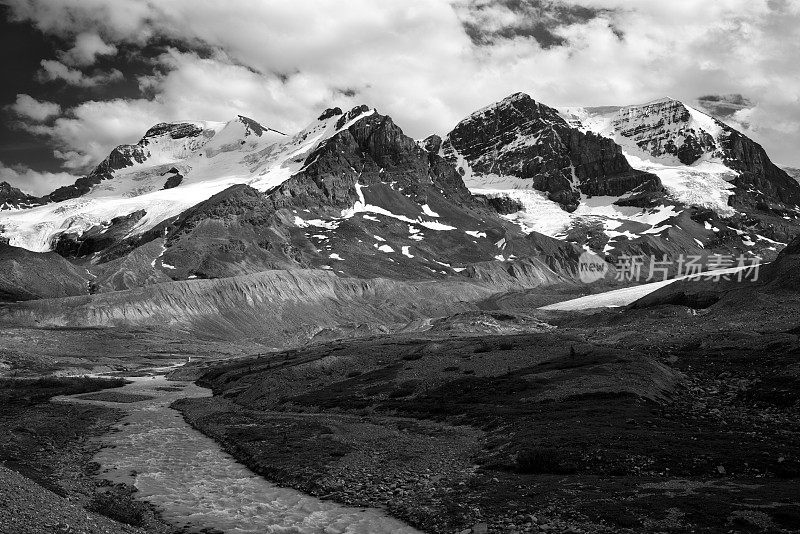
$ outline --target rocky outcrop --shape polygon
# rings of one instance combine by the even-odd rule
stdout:
[[[613,140],[588,132],[583,132],[567,123],[558,111],[535,101],[529,95],[517,93],[493,105],[474,113],[457,125],[444,142],[444,155],[453,164],[466,163],[474,175],[499,175],[529,180],[534,188],[548,193],[549,197],[570,212],[577,207],[581,193],[589,195],[621,195],[636,188],[659,189],[662,185],[657,177],[648,173],[634,170],[628,163],[620,147]]]
[[[429,136],[422,141],[422,147],[427,151],[436,154],[438,154],[441,148],[443,141],[439,135],[434,134]]]
[[[762,267],[762,271],[760,277],[764,282],[768,288],[776,289],[780,291],[800,291],[800,237],[796,237],[782,250],[774,262]]]
[[[167,135],[173,139],[179,139],[187,137],[195,137],[200,136],[203,132],[203,128],[191,123],[159,123],[149,129],[145,134],[140,144],[147,145],[151,139]]]
[[[765,199],[778,201],[791,206],[800,206],[800,184],[785,171],[773,163],[768,156],[762,146],[735,130],[729,129],[726,136],[722,137],[721,144],[726,164],[740,173],[734,181],[738,191],[731,199],[731,204],[740,207],[754,204]]]
[[[42,204],[41,200],[20,190],[12,186],[7,182],[0,182],[0,210],[17,209],[21,209],[33,207]]]
[[[489,206],[500,214],[505,215],[521,211],[524,207],[521,202],[518,201],[507,196],[497,195],[499,196],[479,195],[475,195],[476,198],[481,199]]]
[[[178,186],[182,183],[184,176],[174,167],[173,167],[163,174],[169,174],[162,189],[170,189]]]
[[[77,179],[73,185],[60,187],[45,197],[48,201],[59,202],[84,195],[90,191],[93,185],[99,184],[102,180],[112,178],[114,171],[128,167],[136,163],[142,163],[147,157],[144,148],[140,145],[121,145],[112,150],[106,159],[102,162],[87,176]]]
[[[124,240],[130,231],[145,214],[144,210],[140,210],[127,215],[113,218],[107,225],[99,225],[81,233],[64,233],[59,235],[53,246],[54,251],[67,258],[77,258],[87,256],[111,247]]]
[[[672,156],[686,166],[696,162],[704,153],[713,153],[719,149],[713,136],[693,121],[690,111],[682,102],[667,98],[641,105],[624,107],[617,112],[612,121],[612,128],[617,135],[630,140],[642,151],[657,159],[667,156]],[[723,128],[722,122],[718,124],[708,116],[708,122],[718,128]]]

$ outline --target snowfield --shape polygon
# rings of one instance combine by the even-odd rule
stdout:
[[[602,196],[588,197],[584,195],[578,208],[572,213],[566,212],[556,203],[547,198],[547,194],[531,188],[530,181],[514,177],[493,175],[477,176],[470,173],[465,179],[465,183],[472,193],[494,197],[507,197],[517,201],[523,206],[523,210],[504,217],[516,223],[526,232],[535,231],[556,238],[563,238],[567,230],[578,220],[597,221],[603,225],[607,234],[613,239],[622,234],[614,231],[626,222],[631,221],[647,225],[653,230],[664,221],[680,213],[674,206],[660,206],[652,209],[618,206],[613,204],[619,197]]]
[[[140,141],[147,153],[146,161],[115,171],[112,179],[96,184],[89,193],[80,197],[29,209],[0,212],[0,234],[8,238],[11,245],[38,252],[51,251],[57,236],[66,233],[82,233],[97,225],[106,225],[113,219],[142,210],[146,212],[131,231],[130,236],[144,232],[233,185],[246,184],[262,192],[275,188],[301,170],[307,156],[323,142],[355,122],[374,113],[373,109],[356,116],[339,128],[335,126],[341,115],[314,121],[295,135],[288,136],[267,128],[259,134],[251,130],[246,119],[238,118],[226,123],[198,122],[189,123],[204,129],[200,136],[174,139],[167,133]],[[163,189],[167,176],[174,167],[184,177],[178,187]]]
[[[651,293],[676,281],[696,277],[696,275],[688,275],[671,279],[643,284],[586,296],[544,306],[539,308],[543,310],[576,311],[608,307],[619,307],[626,306]],[[737,267],[713,270],[702,273],[703,277],[735,273],[748,267]]]

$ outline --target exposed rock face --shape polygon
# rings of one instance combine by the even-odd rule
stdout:
[[[422,141],[422,145],[425,150],[434,154],[438,154],[441,148],[443,141],[439,135],[434,134],[429,136]]]
[[[162,136],[167,135],[173,139],[179,139],[187,137],[197,137],[203,133],[203,129],[194,124],[188,123],[159,123],[148,130],[145,134],[140,144],[147,145],[150,139],[156,138]]]
[[[514,213],[523,209],[525,207],[518,201],[506,196],[497,196],[475,195],[478,198],[484,199],[487,204],[500,214],[503,215]]]
[[[163,189],[170,189],[179,186],[182,182],[184,177],[180,173],[177,169],[173,167],[168,172],[169,176],[165,182]]]
[[[773,289],[783,291],[787,290],[796,291],[800,291],[800,237],[796,237],[782,250],[774,262],[763,267],[761,275],[761,279],[765,282],[767,287]]]
[[[338,106],[333,108],[329,108],[324,111],[318,118],[319,121],[324,120],[338,115],[342,115],[342,110]]]
[[[88,284],[89,276],[85,270],[76,267],[56,253],[38,253],[0,243],[0,301],[16,301],[82,295],[88,294]]]
[[[738,206],[747,205],[751,206],[760,201],[768,200],[775,200],[791,206],[800,205],[800,184],[785,171],[774,164],[761,146],[734,129],[727,129],[727,135],[722,138],[721,143],[726,163],[732,168],[740,172],[734,183],[737,188],[737,194],[731,198],[732,204]]]
[[[609,133],[622,145],[639,149],[655,161],[671,163],[671,159],[684,165],[692,165],[703,159],[721,162],[739,175],[733,182],[737,191],[730,198],[731,205],[740,209],[755,207],[758,202],[775,201],[791,205],[800,204],[800,185],[782,169],[772,163],[762,147],[735,129],[676,100],[666,98],[641,105],[623,107],[611,115]]]
[[[689,165],[695,162],[705,153],[710,153],[718,150],[714,138],[709,132],[698,127],[692,120],[692,115],[682,102],[668,98],[641,105],[621,108],[612,121],[612,128],[618,135],[631,140],[638,148],[656,158],[660,158],[666,155],[675,156],[682,164]]]
[[[74,258],[85,256],[98,252],[114,245],[124,238],[138,221],[146,214],[140,210],[128,215],[114,218],[105,226],[98,226],[80,234],[72,233],[64,233],[59,236],[53,250],[65,257]]]
[[[590,195],[621,195],[636,188],[656,190],[661,187],[658,178],[651,174],[631,169],[620,148],[613,140],[590,133],[585,133],[569,125],[556,110],[536,102],[528,95],[517,93],[472,115],[458,124],[448,135],[444,143],[444,155],[452,164],[467,165],[474,175],[500,175],[530,180],[534,188],[547,192],[550,198],[570,211],[577,207],[581,192]]]
[[[41,201],[37,198],[31,195],[25,193],[19,189],[11,186],[8,182],[0,182],[0,210],[15,209],[21,209],[33,207],[41,204]]]
[[[791,177],[797,181],[800,181],[800,169],[791,167],[784,167],[786,166],[780,168],[785,172]]]
[[[437,154],[424,151],[394,123],[390,117],[373,113],[332,138],[306,159],[311,163],[300,173],[282,185],[276,193],[280,196],[297,196],[298,191],[292,189],[302,184],[313,183],[319,192],[329,204],[338,207],[349,207],[356,200],[355,183],[369,184],[382,182],[387,183],[396,182],[398,190],[424,204],[427,189],[433,186],[443,191],[448,198],[455,201],[470,200],[470,195],[458,173]],[[355,108],[342,119],[362,110]]]

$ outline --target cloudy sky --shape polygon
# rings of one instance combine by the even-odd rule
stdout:
[[[228,120],[240,113],[281,131],[297,130],[328,107],[366,103],[391,116],[410,136],[419,137],[448,131],[469,112],[520,90],[551,106],[634,104],[666,95],[700,105],[763,144],[775,162],[800,167],[800,2],[793,0],[564,0],[249,0],[0,0],[3,20],[0,35],[5,79],[0,90],[0,179],[41,195],[86,173],[120,143],[134,143],[156,122],[191,119]]]

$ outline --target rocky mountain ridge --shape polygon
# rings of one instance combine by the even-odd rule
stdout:
[[[11,245],[24,244],[25,231],[45,237],[41,243],[92,274],[88,292],[100,293],[180,280],[227,278],[274,270],[319,269],[344,277],[434,280],[456,277],[476,285],[530,287],[573,280],[580,248],[539,234],[527,234],[499,215],[493,202],[470,194],[457,170],[438,154],[423,149],[390,119],[364,105],[345,113],[334,107],[301,132],[291,137],[240,117],[228,124],[181,124],[153,126],[138,144],[119,147],[88,178],[101,180],[76,198],[51,203],[32,211],[8,213],[5,220],[23,231],[9,231]],[[61,217],[62,224],[29,224],[52,215]],[[219,180],[222,172],[238,172],[242,178]],[[94,207],[115,208],[106,215]]]
[[[439,143],[436,135],[421,143],[440,152],[459,169],[472,193],[519,207],[502,215],[528,230],[588,246],[613,261],[623,255],[668,256],[746,255],[768,260],[800,230],[800,185],[770,161],[763,148],[736,130],[682,102],[667,98],[641,105],[550,109],[519,92],[468,116]]]
[[[88,292],[99,293],[182,280],[236,277],[272,270],[320,269],[345,277],[414,280],[468,279],[477,284],[510,277],[525,287],[574,281],[579,253],[589,247],[613,262],[622,254],[665,256],[728,254],[770,257],[797,232],[797,210],[789,205],[800,185],[790,185],[757,145],[721,123],[677,101],[667,100],[626,108],[554,109],[518,92],[465,118],[449,135],[414,141],[390,118],[366,106],[328,109],[302,130],[290,136],[240,115],[227,123],[189,122],[155,124],[136,145],[120,145],[89,176],[48,196],[43,206],[0,213],[0,230],[10,245],[41,252],[52,250],[89,273]]]
[[[581,194],[619,196],[631,192],[653,192],[662,189],[658,176],[632,169],[619,146],[607,138],[571,127],[556,110],[535,101],[526,94],[516,93],[491,106],[472,114],[461,122],[447,135],[442,144],[443,153],[450,163],[458,166],[462,175],[497,175],[529,180],[533,188],[548,193],[548,198],[560,204],[568,211],[575,211],[580,201]]]
[[[24,209],[33,207],[41,204],[40,199],[26,193],[19,189],[12,186],[7,182],[0,182],[0,210]]]

